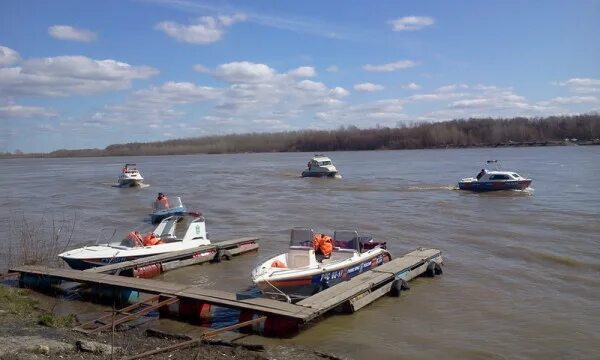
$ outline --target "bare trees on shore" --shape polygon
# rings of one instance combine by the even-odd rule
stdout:
[[[600,136],[600,114],[585,114],[570,116],[554,116],[542,118],[529,118],[519,117],[507,119],[475,118],[432,123],[417,123],[390,128],[361,129],[351,126],[328,131],[307,130],[273,133],[260,133],[238,134],[171,140],[159,142],[118,144],[108,146],[104,149],[59,150],[46,154],[31,154],[11,155],[33,157],[37,156],[52,157],[157,155],[164,155],[260,152],[290,152],[356,150],[447,148],[460,147],[548,145],[562,144],[566,138],[591,143],[597,143]]]

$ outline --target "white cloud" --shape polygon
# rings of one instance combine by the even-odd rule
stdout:
[[[214,100],[221,94],[220,90],[211,87],[199,86],[195,84],[187,82],[167,82],[159,86],[153,86],[149,88],[136,91],[129,96],[123,103],[106,107],[105,111],[97,112],[88,120],[89,123],[108,124],[112,124],[121,122],[136,123],[156,124],[169,119],[174,119],[183,117],[185,113],[179,111],[175,108],[180,105],[192,104]]]
[[[218,66],[214,73],[217,78],[233,83],[262,82],[269,81],[273,79],[275,75],[275,71],[267,65],[248,62],[233,62],[231,63],[223,64]]]
[[[89,122],[106,124],[123,123],[146,123],[158,124],[177,118],[186,119],[186,114],[189,110],[181,105],[201,103],[204,113],[199,119],[205,125],[227,125],[227,131],[270,131],[291,129],[289,122],[315,112],[335,108],[342,104],[341,100],[350,93],[342,87],[329,87],[321,82],[301,78],[314,74],[314,68],[304,67],[289,70],[285,72],[279,72],[265,64],[242,61],[222,64],[211,70],[203,66],[198,69],[228,83],[222,88],[205,87],[190,83],[167,83],[159,87],[136,91],[123,103],[107,107],[104,111],[92,117]]]
[[[576,104],[593,103],[600,103],[600,98],[595,96],[570,96],[568,97],[557,97],[545,102],[540,102],[540,104],[545,105],[557,104],[560,105]]]
[[[600,92],[600,79],[582,78],[573,78],[566,81],[555,83],[558,85],[567,87],[571,92],[582,93],[593,93]]]
[[[201,64],[196,64],[193,66],[193,70],[200,73],[210,73],[211,71],[210,69],[205,66]]]
[[[298,77],[312,77],[316,76],[316,72],[314,68],[315,67],[303,66],[305,67],[300,67],[292,70],[287,73],[291,76]]]
[[[0,46],[0,66],[4,66],[11,65],[21,60],[18,52],[10,48],[2,46]]]
[[[327,90],[327,86],[321,82],[317,82],[309,80],[302,80],[295,86],[299,89],[304,91],[315,92],[323,92]]]
[[[375,65],[367,64],[363,66],[363,70],[371,72],[390,72],[403,69],[414,67],[418,65],[415,61],[408,60],[399,61],[380,65]]]
[[[332,65],[328,67],[327,66],[326,71],[331,72],[338,72],[339,70],[338,66],[336,65]]]
[[[96,33],[86,29],[78,28],[66,25],[53,25],[48,28],[48,34],[53,37],[61,40],[65,40],[85,42],[90,42],[94,41],[97,37]]]
[[[424,16],[407,16],[390,21],[393,31],[408,31],[419,30],[423,28],[434,24],[434,19],[430,17]]]
[[[402,88],[410,90],[417,90],[421,88],[421,86],[413,82],[402,86]]]
[[[14,104],[8,104],[4,106],[0,105],[0,119],[28,118],[37,117],[50,117],[58,115],[56,112],[42,107],[29,106],[25,106]]]
[[[358,91],[371,92],[380,91],[384,89],[385,88],[381,85],[373,84],[374,83],[365,82],[367,83],[362,83],[356,84],[353,86],[354,90]]]
[[[242,14],[237,14],[230,16],[223,16],[213,17],[207,16],[197,19],[196,22],[190,25],[184,25],[169,21],[160,22],[154,28],[164,32],[169,36],[181,42],[196,44],[207,44],[215,42],[221,39],[226,29],[235,23],[246,20],[246,15]]]
[[[349,95],[349,92],[345,89],[341,87],[335,87],[329,91],[329,95],[335,98],[340,98],[345,97]]]
[[[63,96],[87,94],[124,89],[129,87],[132,80],[137,79],[146,79],[159,73],[156,69],[146,66],[134,66],[111,59],[101,60],[96,60],[81,56],[57,56],[59,57],[37,58],[27,60],[17,67],[0,68],[0,95],[15,96]]]

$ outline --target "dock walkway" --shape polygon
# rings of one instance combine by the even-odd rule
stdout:
[[[414,251],[346,281],[326,289],[295,304],[264,298],[239,299],[235,293],[157,280],[127,277],[105,273],[105,271],[84,271],[52,268],[41,266],[23,266],[9,270],[22,276],[38,279],[54,279],[71,281],[98,286],[113,287],[150,294],[177,297],[181,302],[207,304],[237,309],[243,312],[267,317],[267,321],[291,321],[299,327],[318,318],[335,308],[344,308],[353,312],[358,310],[390,292],[393,287],[398,285],[398,281],[408,281],[430,270],[434,266],[441,272],[442,257],[440,250],[420,248]],[[143,264],[154,261],[148,258]],[[136,262],[126,266],[141,265]],[[112,272],[114,268],[108,268]]]

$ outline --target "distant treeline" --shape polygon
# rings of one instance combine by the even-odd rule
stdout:
[[[354,150],[410,149],[507,146],[530,146],[559,145],[567,143],[600,144],[600,113],[572,116],[554,116],[542,118],[515,118],[507,119],[475,118],[434,123],[419,123],[392,128],[385,127],[370,129],[362,129],[352,126],[329,131],[306,130],[274,133],[258,133],[212,136],[144,143],[134,143],[110,145],[104,149],[59,150],[46,154],[3,154],[13,157],[70,157],[103,156],[159,155],[241,153],[248,152],[300,152]]]

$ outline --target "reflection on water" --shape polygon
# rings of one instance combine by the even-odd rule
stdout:
[[[6,222],[19,210],[32,219],[48,216],[76,218],[75,242],[81,245],[112,234],[122,238],[129,230],[142,228],[158,191],[181,198],[189,210],[201,211],[206,218],[208,235],[214,241],[244,236],[261,237],[260,252],[239,257],[233,261],[176,270],[162,275],[163,280],[237,292],[251,285],[250,270],[262,260],[286,250],[290,228],[307,226],[322,232],[352,228],[372,234],[376,240],[386,241],[392,254],[401,254],[420,246],[440,248],[445,256],[444,276],[433,279],[418,279],[401,298],[383,298],[351,316],[331,316],[291,340],[251,339],[255,342],[283,343],[294,342],[356,358],[434,357],[451,358],[595,358],[600,336],[600,281],[600,192],[596,181],[600,174],[600,147],[580,147],[350,152],[329,153],[344,178],[340,179],[304,179],[299,176],[311,154],[303,153],[136,157],[136,163],[152,187],[146,188],[118,189],[110,186],[127,158],[0,160],[2,171],[0,178],[2,220]],[[535,191],[476,193],[454,190],[458,180],[477,173],[486,159],[501,159],[503,166],[533,179]],[[2,226],[2,238],[9,239],[6,226]],[[226,312],[220,323],[228,322]]]

